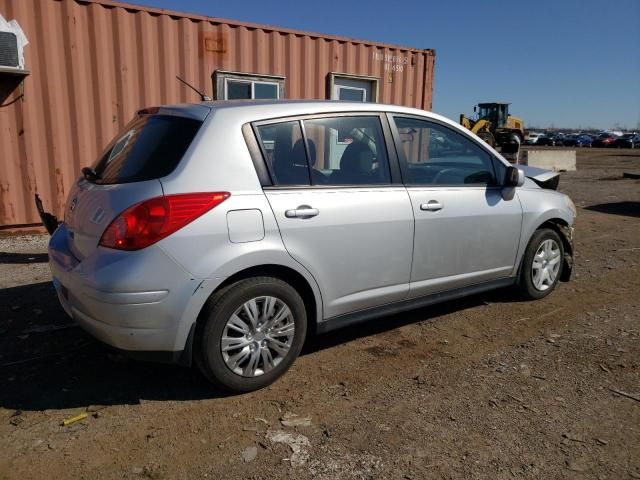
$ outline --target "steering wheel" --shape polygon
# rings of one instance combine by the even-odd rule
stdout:
[[[453,167],[449,167],[451,168],[446,168],[438,172],[434,177],[432,181],[432,183],[436,184],[440,178],[444,175],[448,174],[451,172],[457,172],[457,173],[462,171],[461,169]]]

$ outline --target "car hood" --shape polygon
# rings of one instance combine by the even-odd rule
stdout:
[[[560,177],[559,173],[539,168],[521,165],[517,167],[522,169],[526,177],[532,180],[539,186],[546,189],[557,190]]]

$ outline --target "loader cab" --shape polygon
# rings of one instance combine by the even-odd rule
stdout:
[[[509,103],[494,102],[496,103],[482,103],[477,106],[478,119],[484,119],[488,121],[497,128],[501,128],[506,125],[509,114]]]

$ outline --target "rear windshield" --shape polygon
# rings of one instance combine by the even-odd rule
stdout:
[[[201,120],[169,115],[143,115],[136,118],[127,125],[122,132],[117,135],[93,167],[98,178],[91,180],[100,184],[130,183],[155,179],[166,176],[176,168],[202,124]]]

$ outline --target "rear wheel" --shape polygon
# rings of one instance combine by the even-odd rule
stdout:
[[[200,370],[211,382],[224,389],[236,392],[246,392],[267,386],[285,373],[300,353],[306,334],[307,317],[303,300],[294,288],[282,280],[271,277],[256,277],[240,281],[214,294],[203,311],[196,337],[196,362]]]
[[[556,287],[562,272],[562,261],[564,257],[564,251],[562,242],[558,234],[550,229],[540,229],[534,233],[528,245],[523,258],[518,284],[518,288],[523,297],[529,299],[540,299],[551,293]]]

